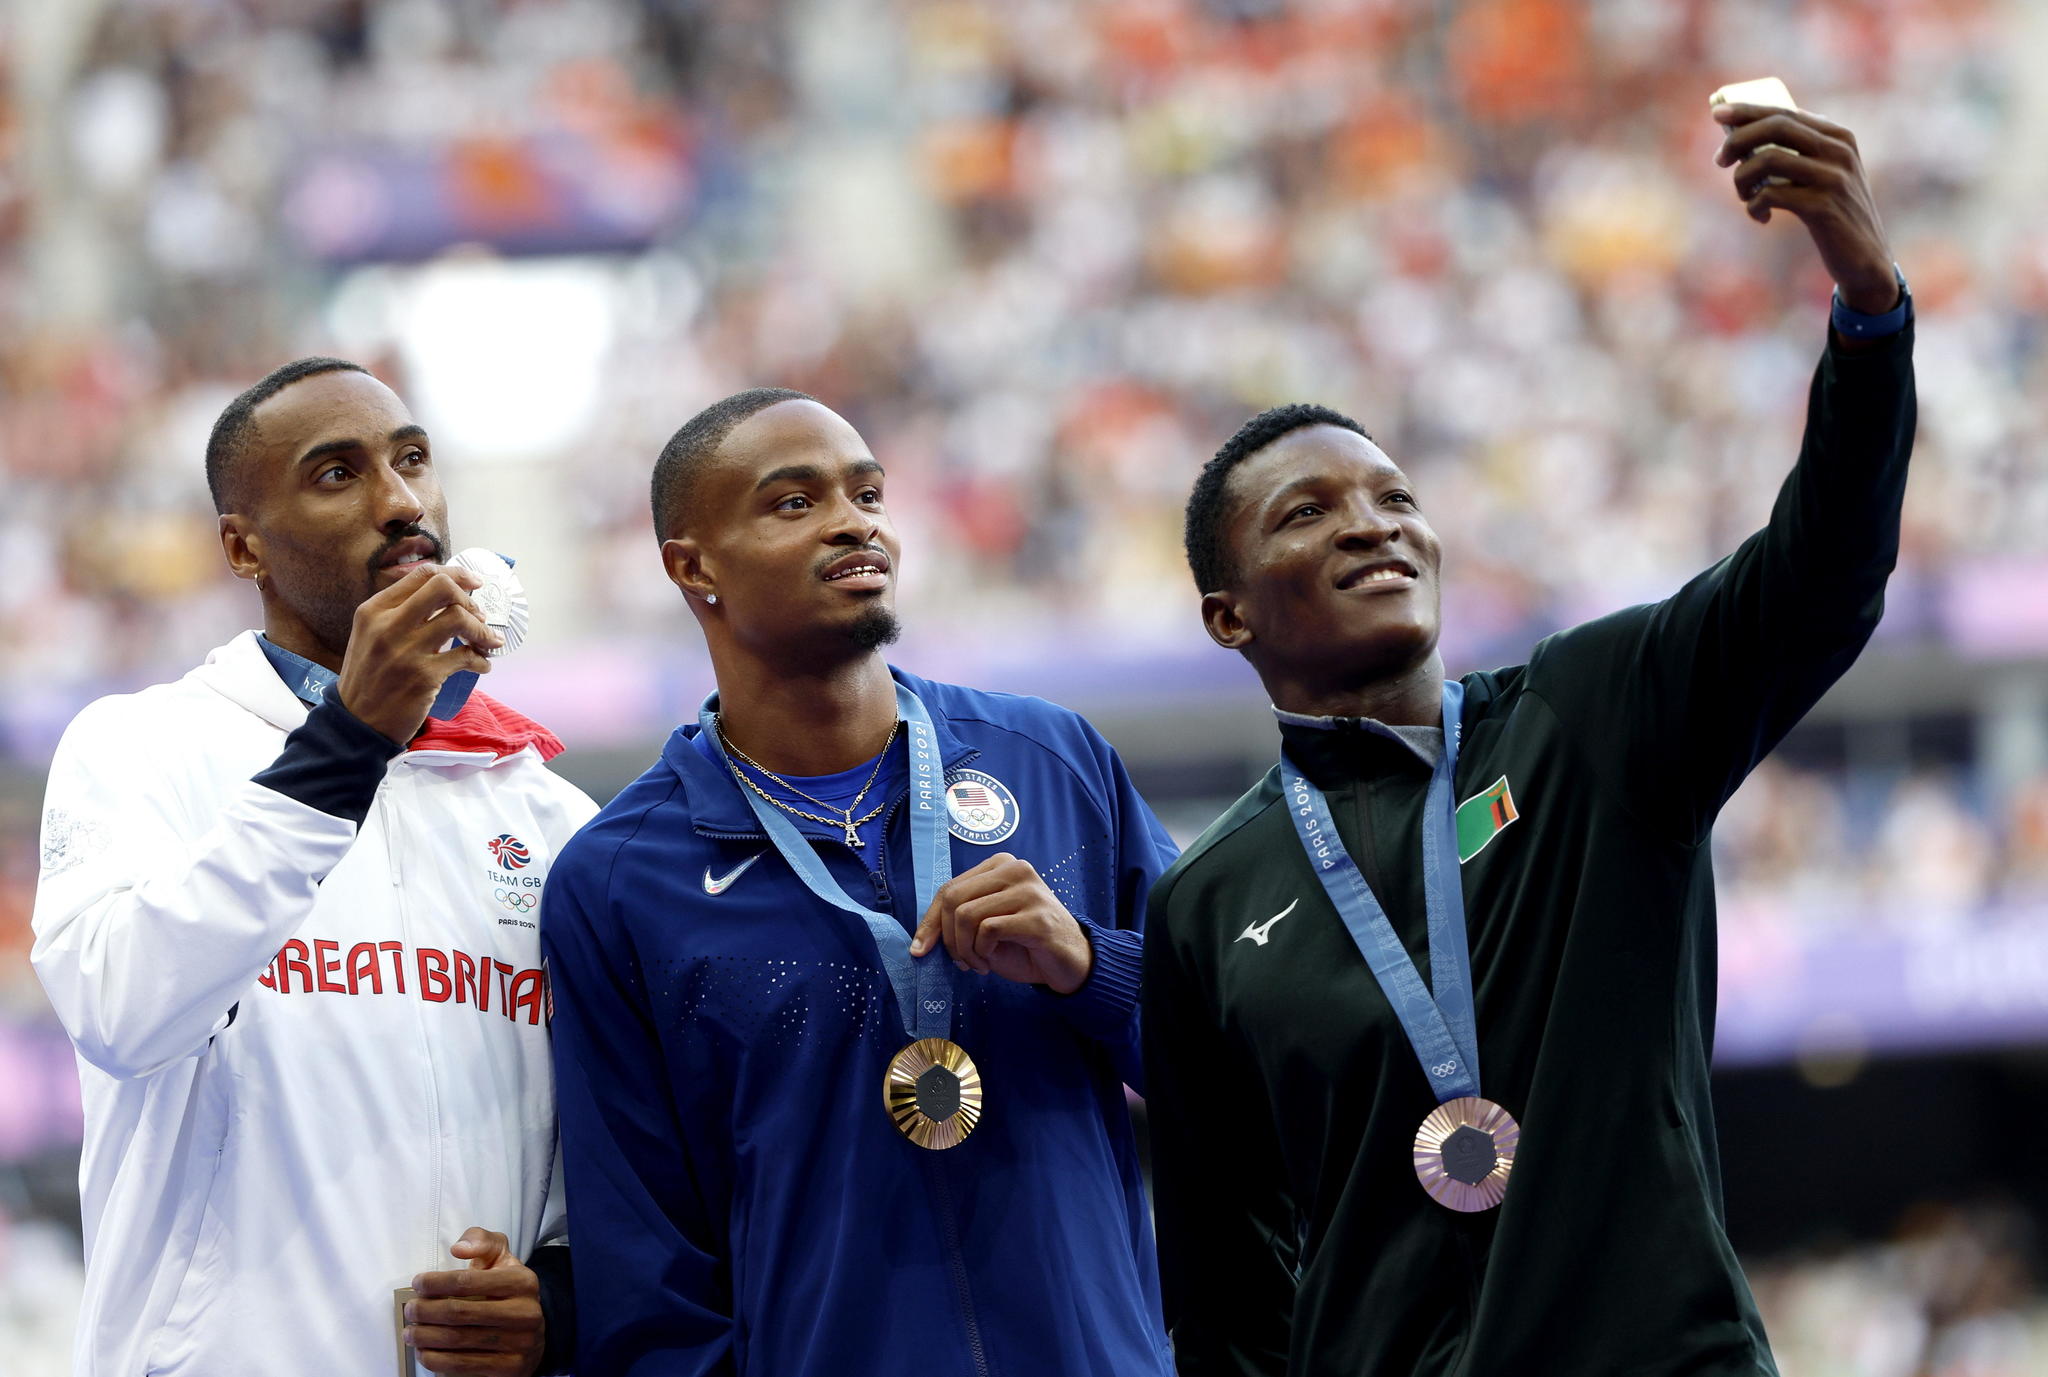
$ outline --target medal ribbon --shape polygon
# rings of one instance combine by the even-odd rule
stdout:
[[[259,635],[258,642],[263,652],[297,698],[310,707],[319,705],[338,682],[338,674]]]
[[[740,790],[773,846],[814,895],[826,903],[863,919],[874,941],[911,1040],[950,1037],[953,1003],[950,958],[939,943],[919,959],[909,954],[910,934],[894,917],[859,904],[844,891],[806,838],[786,816],[748,790]],[[942,798],[937,740],[928,712],[916,695],[899,683],[895,686],[898,711],[904,722],[911,784],[909,807],[917,913],[927,912],[938,889],[951,878],[951,854]],[[717,696],[714,692],[700,710],[700,728],[722,760],[729,764],[715,721]]]
[[[1423,831],[1424,890],[1434,990],[1425,983],[1374,893],[1342,843],[1325,795],[1282,749],[1282,781],[1295,830],[1322,885],[1391,1004],[1439,1102],[1481,1094],[1476,1027],[1461,883],[1458,870],[1453,776],[1461,733],[1462,684],[1447,681],[1443,688],[1444,750],[1434,769],[1426,797]]]

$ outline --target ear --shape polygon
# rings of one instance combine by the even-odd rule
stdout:
[[[668,578],[691,599],[707,602],[716,598],[717,584],[705,568],[702,549],[694,537],[684,536],[665,540],[661,546],[662,561]]]
[[[1242,615],[1237,592],[1221,591],[1202,595],[1201,612],[1205,628],[1211,639],[1223,648],[1242,651],[1255,640],[1254,632]]]
[[[262,560],[262,538],[252,530],[246,517],[237,513],[227,513],[218,516],[218,533],[227,562],[236,578],[259,581],[263,571]]]

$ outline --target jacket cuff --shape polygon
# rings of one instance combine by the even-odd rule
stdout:
[[[526,1264],[536,1275],[544,1324],[544,1348],[536,1377],[551,1377],[569,1372],[574,1359],[576,1340],[576,1318],[570,1248],[566,1246],[537,1247]]]
[[[1083,984],[1069,995],[1054,995],[1066,1017],[1083,1033],[1103,1041],[1126,1037],[1138,1006],[1141,983],[1143,934],[1138,930],[1104,929],[1076,914],[1076,919],[1091,944],[1093,959],[1090,974]]]
[[[273,764],[255,776],[253,781],[324,813],[363,825],[389,762],[404,749],[358,719],[331,694],[309,713],[304,723],[288,735],[285,746]]]

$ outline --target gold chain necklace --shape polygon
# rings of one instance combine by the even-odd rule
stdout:
[[[887,806],[886,800],[856,820],[854,813],[877,778],[901,726],[901,719],[895,723],[869,776],[848,806],[842,809],[817,798],[798,788],[744,753],[725,736],[720,713],[714,717],[714,724],[723,745],[729,754],[728,766],[737,780],[771,804],[795,816],[845,829],[845,844],[854,849],[864,848],[856,829],[877,817]],[[736,756],[777,784],[821,808],[840,813],[841,817],[827,817],[805,811],[773,796],[737,767],[730,756]]]

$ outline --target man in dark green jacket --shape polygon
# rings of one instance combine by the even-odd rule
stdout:
[[[1830,339],[1813,383],[1803,448],[1765,529],[1664,602],[1626,610],[1545,639],[1525,665],[1445,683],[1437,650],[1439,546],[1405,475],[1351,420],[1318,407],[1284,407],[1255,418],[1207,466],[1188,505],[1188,548],[1212,639],[1252,661],[1280,718],[1284,762],[1199,840],[1153,891],[1144,1009],[1163,1278],[1180,1372],[1395,1377],[1669,1377],[1775,1372],[1755,1304],[1725,1236],[1708,1076],[1716,984],[1710,823],[1742,779],[1854,660],[1881,615],[1914,426],[1910,311],[1848,130],[1806,113],[1724,105],[1722,161],[1755,219],[1782,209],[1803,221],[1838,287]],[[1787,1169],[1827,1176],[1792,1147]]]

